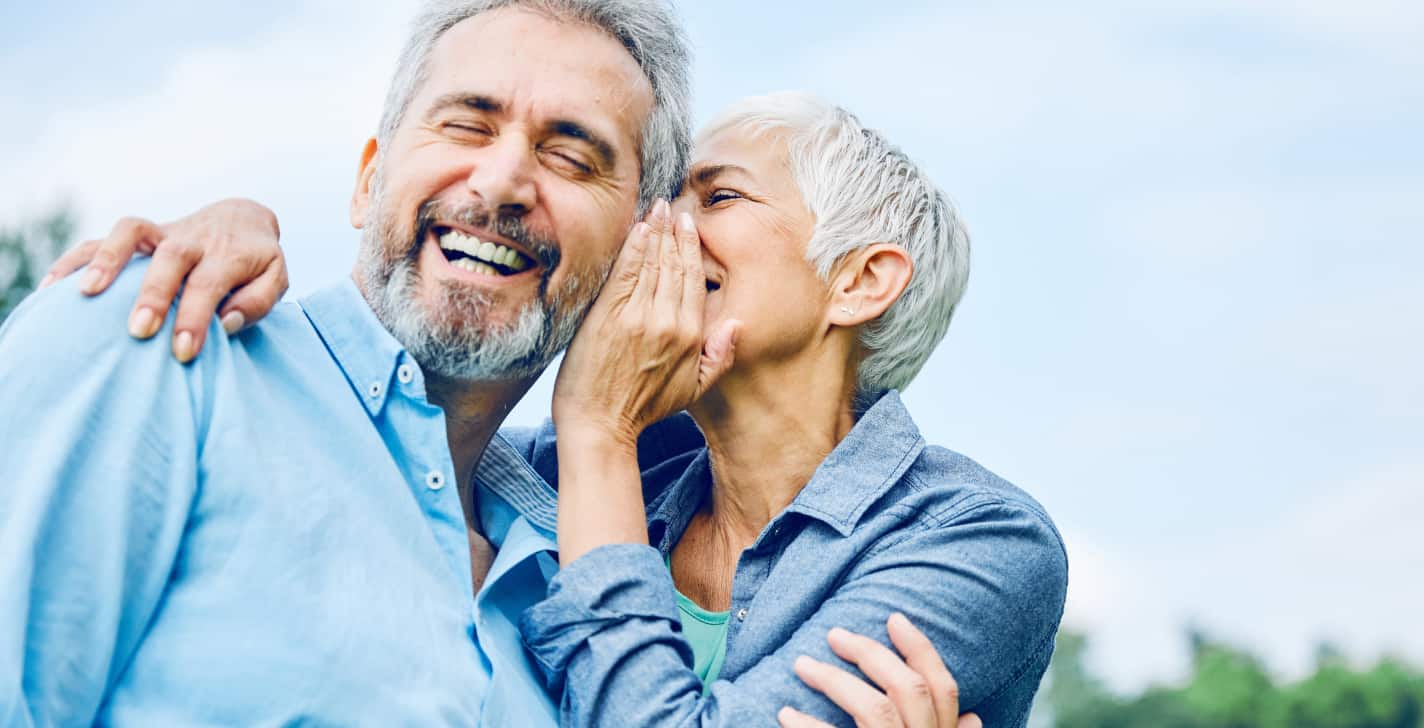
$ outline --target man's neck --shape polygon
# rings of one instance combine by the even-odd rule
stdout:
[[[473,473],[488,444],[510,411],[537,379],[537,374],[526,378],[513,380],[474,382],[446,379],[433,374],[426,377],[427,399],[444,410],[448,440],[461,500],[467,523],[473,528],[478,528]]]

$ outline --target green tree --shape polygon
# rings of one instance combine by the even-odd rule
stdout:
[[[1368,670],[1353,670],[1340,649],[1324,644],[1316,650],[1317,661],[1314,673],[1296,683],[1276,683],[1256,656],[1194,630],[1188,634],[1193,660],[1191,679],[1178,686],[1153,686],[1136,696],[1114,696],[1104,689],[1100,680],[1086,667],[1087,636],[1070,630],[1062,631],[1039,706],[1055,728],[1424,728],[1424,674],[1400,660],[1384,659]]]
[[[60,207],[50,214],[31,223],[12,228],[0,228],[0,320],[6,318],[22,299],[34,290],[48,266],[70,245],[76,228],[76,217],[67,205]]]
[[[1192,648],[1193,672],[1191,681],[1182,692],[1182,697],[1195,714],[1206,720],[1208,725],[1221,728],[1261,728],[1262,722],[1273,709],[1272,702],[1277,698],[1275,686],[1258,659],[1242,650],[1212,640],[1200,631],[1193,630],[1189,636]]]
[[[1266,728],[1418,728],[1424,725],[1424,676],[1399,662],[1385,659],[1366,672],[1354,672],[1341,660],[1321,664],[1313,675],[1283,690],[1277,705],[1266,724]]]
[[[1086,634],[1065,628],[1059,633],[1038,709],[1050,715],[1054,728],[1130,728],[1133,713],[1125,704],[1107,691],[1100,679],[1091,672],[1086,663],[1086,656],[1091,642]],[[1168,728],[1196,728],[1193,726],[1173,726],[1162,724]],[[1153,714],[1160,717],[1161,711]]]

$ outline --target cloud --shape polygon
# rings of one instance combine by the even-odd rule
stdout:
[[[1356,475],[1317,497],[1281,509],[1278,519],[1244,530],[1221,530],[1209,522],[1200,523],[1201,539],[1190,549],[1108,545],[1069,531],[1070,583],[1066,624],[1089,632],[1093,640],[1091,662],[1118,691],[1133,691],[1153,682],[1171,682],[1185,677],[1188,668],[1185,629],[1191,625],[1261,654],[1280,679],[1298,679],[1313,669],[1314,646],[1323,640],[1339,645],[1363,664],[1385,653],[1424,662],[1424,634],[1410,628],[1424,604],[1424,583],[1413,576],[1424,572],[1424,547],[1417,538],[1416,514],[1424,508],[1424,462],[1412,462]]]

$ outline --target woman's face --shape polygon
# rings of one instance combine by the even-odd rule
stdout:
[[[814,218],[805,206],[786,159],[784,138],[775,132],[751,137],[745,131],[730,128],[707,139],[695,149],[688,182],[674,209],[692,213],[704,248],[704,262],[709,292],[706,299],[705,320],[707,326],[732,317],[744,322],[736,353],[735,369],[745,372],[747,365],[789,360],[824,334],[829,289],[806,258],[806,247],[814,228]]]

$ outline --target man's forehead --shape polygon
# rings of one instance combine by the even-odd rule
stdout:
[[[554,117],[579,114],[608,116],[621,125],[627,124],[634,143],[652,103],[651,86],[638,64],[620,42],[594,26],[520,8],[501,8],[463,20],[441,36],[432,52],[422,95],[427,102],[453,92],[476,94],[499,100],[504,112],[528,111]]]

